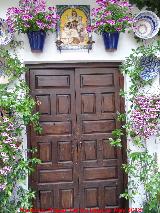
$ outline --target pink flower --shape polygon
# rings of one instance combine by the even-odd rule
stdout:
[[[2,134],[3,137],[8,137],[9,136],[8,133],[4,132]]]
[[[106,20],[106,24],[107,23],[111,25],[115,25],[115,20]]]
[[[130,7],[132,5],[128,3],[130,2],[119,2],[118,5],[120,5],[122,7]]]
[[[147,138],[151,136],[156,134],[158,130],[157,126],[160,113],[160,105],[158,104],[160,97],[153,97],[138,96],[135,100],[135,105],[136,107],[132,112],[131,118],[132,122],[133,128],[136,134],[142,137]]]
[[[45,18],[47,21],[51,21],[52,19],[52,15],[50,14],[48,15],[46,15]]]
[[[23,15],[21,16],[22,20],[27,21],[33,19],[33,17],[30,13],[29,15]]]
[[[49,7],[47,12],[46,1],[44,0],[21,0],[20,3],[19,7],[17,7],[9,8],[7,12],[7,23],[9,27],[10,27],[12,31],[16,31],[20,32],[25,33],[29,31],[45,30],[46,31],[55,29],[57,21],[58,21],[59,17],[56,13],[56,8],[54,7]]]
[[[122,29],[123,28],[120,27],[116,28],[116,30],[120,32]]]
[[[130,4],[126,1],[125,3],[124,1],[122,2],[119,0],[96,0],[96,4],[97,3],[99,7],[92,10],[93,22],[93,29],[100,32],[105,32],[103,31],[110,32],[121,31],[125,32],[125,29],[131,27],[133,20],[132,18]],[[121,22],[122,24],[123,25],[119,26]],[[118,18],[118,17],[122,17],[123,18]]]
[[[0,184],[0,190],[3,191],[5,190],[7,184],[5,182],[4,184]]]
[[[87,32],[89,32],[89,33],[93,31],[93,27],[92,26],[88,26],[87,28]]]
[[[54,11],[52,12],[56,11],[56,8],[54,7],[48,7],[49,12],[50,11]]]

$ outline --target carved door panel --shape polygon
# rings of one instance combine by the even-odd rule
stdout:
[[[30,80],[31,94],[37,101],[37,111],[41,113],[40,122],[43,130],[41,135],[36,135],[32,130],[31,141],[31,147],[38,147],[38,157],[43,161],[37,168],[36,172],[32,178],[32,184],[37,192],[37,197],[35,205],[38,208],[46,209],[51,208],[55,208],[64,209],[78,207],[79,203],[77,199],[78,190],[77,155],[77,146],[76,141],[73,141],[73,129],[76,124],[75,103],[75,94],[74,71],[73,69],[67,70],[62,70],[50,69],[48,70],[42,69],[36,70],[37,69],[30,71]]]
[[[111,135],[112,130],[118,127],[115,117],[117,111],[120,111],[120,98],[118,94],[120,89],[119,80],[119,73],[117,68],[73,68],[62,69],[64,68],[32,68],[28,75],[28,79],[30,86],[31,94],[37,102],[37,106],[36,111],[41,112],[40,123],[43,129],[42,134],[38,135],[31,129],[28,144],[29,148],[38,147],[37,157],[41,159],[42,163],[36,167],[36,172],[30,177],[30,184],[36,191],[36,196],[35,207],[43,209],[54,208],[62,209],[79,208],[109,208],[122,207],[122,201],[118,198],[123,189],[123,174],[121,173],[122,155],[121,151],[110,146],[108,140]]]
[[[81,200],[80,205],[81,208],[114,208],[122,206],[119,196],[122,191],[122,187],[123,183],[121,169],[122,157],[120,151],[110,146],[108,139],[112,136],[111,132],[118,127],[115,119],[117,111],[120,111],[119,82],[119,77],[118,70],[113,68],[88,68],[86,69],[76,69],[75,75],[76,83],[76,105],[77,123],[79,127],[79,133],[80,135],[78,144],[80,169],[79,173],[80,195]]]

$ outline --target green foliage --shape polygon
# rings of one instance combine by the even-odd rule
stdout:
[[[121,72],[126,75],[130,78],[131,84],[128,91],[120,91],[120,95],[124,97],[129,103],[130,109],[126,114],[122,113],[118,113],[117,120],[124,122],[125,120],[125,125],[121,125],[121,129],[117,129],[112,132],[113,138],[110,138],[110,142],[112,146],[122,147],[122,137],[124,132],[128,133],[127,134],[127,138],[131,140],[134,146],[139,150],[139,148],[144,151],[131,152],[128,148],[128,160],[127,164],[123,164],[123,169],[128,175],[128,187],[124,193],[120,196],[129,199],[133,199],[135,195],[139,193],[139,187],[140,185],[144,187],[146,198],[144,206],[144,213],[154,212],[159,213],[160,211],[160,169],[157,163],[155,156],[150,155],[147,149],[145,139],[140,135],[136,134],[133,128],[133,120],[131,120],[132,116],[132,110],[136,109],[138,106],[135,101],[137,96],[141,95],[140,91],[143,91],[146,85],[152,85],[152,81],[144,81],[140,78],[140,74],[142,70],[140,63],[142,56],[155,56],[160,50],[160,42],[156,43],[146,47],[144,46],[138,47],[137,49],[133,50],[129,57],[127,57],[125,61],[121,66]],[[158,122],[159,118],[155,121]]]
[[[147,150],[143,152],[130,152],[129,151],[128,156],[130,160],[129,164],[124,164],[123,167],[125,171],[129,175],[129,179],[133,179],[133,177],[140,181],[139,182],[131,181],[129,183],[129,194],[132,194],[131,192],[134,191],[138,191],[139,189],[140,184],[143,183],[144,187],[146,193],[147,201],[146,211],[143,212],[145,212],[149,211],[156,210],[154,209],[158,210],[155,212],[158,212],[160,203],[160,175],[159,168],[156,161],[154,156],[150,155]],[[125,193],[120,196],[127,198],[128,198],[128,194],[126,193]]]
[[[27,70],[20,61],[17,56],[13,57],[11,57],[10,53],[8,52],[10,51],[8,51],[2,47],[0,47],[0,59],[2,62],[1,70],[3,70],[4,74],[4,75],[8,77],[10,82],[20,78],[21,75],[27,71]]]
[[[6,112],[11,112],[11,117],[7,114],[0,117],[0,213],[17,213],[20,208],[24,208],[28,209],[32,207],[32,202],[31,202],[34,197],[34,193],[30,190],[25,190],[23,186],[25,182],[27,175],[34,171],[34,167],[41,161],[34,157],[27,159],[26,156],[30,153],[34,155],[36,150],[24,150],[23,145],[23,136],[26,125],[32,125],[37,132],[41,133],[41,128],[38,121],[39,119],[39,113],[33,113],[36,103],[29,94],[29,89],[26,83],[22,79],[21,75],[25,73],[27,70],[20,61],[16,55],[12,56],[6,49],[0,48],[0,57],[4,61],[2,68],[4,76],[8,76],[9,82],[5,84],[0,84],[0,107]]]
[[[138,93],[140,88],[142,88],[146,85],[151,85],[151,81],[143,81],[140,77],[140,73],[142,72],[142,68],[140,65],[140,63],[142,56],[153,56],[160,51],[160,42],[156,43],[158,44],[152,44],[146,47],[145,46],[141,46],[136,49],[133,49],[132,52],[129,57],[127,57],[125,61],[121,66],[121,72],[125,75],[129,76],[131,80],[131,84],[132,83],[129,89],[129,92],[127,93],[121,91],[121,95],[126,97],[128,100],[132,102],[134,97],[137,96]],[[128,95],[129,99],[127,97]]]
[[[112,132],[113,138],[109,138],[110,144],[113,146],[122,147],[121,141],[121,137],[123,134],[122,130],[121,129],[117,129],[113,131]]]
[[[145,7],[147,7],[147,10],[150,10],[154,12],[159,16],[160,16],[160,4],[159,0],[153,0],[155,1],[151,0],[129,0],[131,4],[135,4],[140,10]]]

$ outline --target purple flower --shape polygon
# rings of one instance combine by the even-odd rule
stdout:
[[[41,21],[37,20],[36,22],[37,26],[41,29],[44,29],[45,28],[45,24]]]
[[[116,28],[117,31],[119,32],[123,29],[120,27]]]
[[[115,25],[115,20],[106,20],[106,24],[107,23],[111,25]]]
[[[113,4],[117,3],[116,0],[108,0],[109,3]]]
[[[5,190],[7,184],[5,182],[4,184],[0,184],[0,190],[3,191]]]
[[[93,31],[93,27],[92,26],[88,26],[87,28],[87,32],[91,33]]]
[[[9,27],[12,31],[16,31],[20,32],[25,33],[31,30],[32,31],[36,31],[40,29],[42,29],[46,31],[55,29],[57,21],[58,21],[59,17],[56,13],[56,8],[54,7],[49,7],[47,12],[46,1],[44,0],[21,0],[18,8],[14,7],[8,9],[7,12],[7,23]]]
[[[8,137],[9,136],[8,133],[4,132],[2,134],[3,137]]]
[[[27,21],[33,19],[33,17],[30,13],[29,15],[22,15],[21,18],[22,20]]]
[[[50,14],[48,15],[46,15],[45,18],[47,21],[51,21],[52,19],[52,15]]]
[[[158,118],[160,113],[160,107],[158,99],[160,99],[160,97],[150,97],[140,96],[136,98],[134,102],[136,107],[132,112],[131,118],[133,126],[133,128],[136,134],[142,137],[147,138],[151,136],[156,134],[158,130],[157,126],[158,122]]]
[[[99,7],[92,10],[93,22],[93,24],[92,25],[94,30],[101,32],[105,31],[107,32],[122,31],[124,32],[126,28],[131,27],[131,24],[133,21],[131,13],[130,4],[126,1],[124,2],[123,0],[122,5],[120,0],[96,0],[96,4],[97,3]],[[119,19],[118,17],[123,17]],[[122,25],[119,24],[122,23]]]
[[[118,6],[119,5],[122,7],[131,7],[131,3],[130,5],[129,2],[118,2]]]

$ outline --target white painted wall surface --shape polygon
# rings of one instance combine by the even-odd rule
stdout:
[[[128,56],[131,51],[131,49],[136,47],[138,45],[137,44],[134,38],[133,34],[125,34],[121,33],[120,37],[118,50],[113,53],[107,52],[104,47],[102,37],[98,35],[94,34],[93,35],[93,39],[96,43],[93,46],[93,50],[88,54],[87,50],[78,50],[74,51],[72,50],[66,51],[62,51],[61,55],[57,49],[55,44],[56,38],[56,33],[49,33],[46,40],[43,53],[36,54],[31,52],[30,49],[27,36],[23,34],[17,37],[16,35],[16,39],[25,41],[24,42],[24,48],[21,52],[21,55],[23,59],[26,63],[33,62],[61,62],[65,61],[66,62],[77,61],[81,62],[88,61],[120,61],[124,60],[125,57]],[[58,5],[63,4],[70,5],[70,4],[74,5],[78,4],[87,5],[91,5],[91,10],[95,5],[96,0],[66,0],[62,1],[56,0],[49,0],[47,1],[48,5]],[[7,8],[13,6],[18,5],[18,0],[0,0],[0,16],[4,18],[5,18]]]
[[[45,45],[43,53],[32,53],[30,50],[28,39],[26,35],[22,34],[16,36],[16,40],[24,40],[24,49],[16,49],[19,56],[24,63],[41,63],[45,62],[50,63],[58,63],[63,62],[67,63],[72,62],[112,62],[122,61],[130,54],[132,49],[138,46],[133,34],[133,33],[129,34],[125,33],[125,34],[121,33],[119,43],[118,50],[114,52],[108,52],[105,50],[102,38],[100,35],[93,34],[93,39],[95,43],[92,50],[88,54],[87,50],[72,50],[64,51],[60,54],[56,47],[55,43],[56,39],[56,34],[49,33],[46,39]],[[47,0],[48,6],[53,5],[65,4],[68,5],[90,5],[92,10],[95,5],[96,0],[56,0]],[[0,18],[6,18],[6,12],[8,7],[17,6],[18,4],[18,0],[0,0]],[[152,154],[153,153],[159,150],[160,152],[160,144],[155,142],[155,138],[152,138],[148,143],[148,148]],[[137,208],[142,206],[143,195],[135,197],[135,203],[130,201],[130,207]],[[129,84],[129,79],[126,78],[125,87],[128,88]],[[159,86],[158,76],[155,80],[154,85]],[[26,147],[27,141],[25,136],[24,139],[24,147]],[[127,102],[125,106],[128,106]],[[160,164],[160,158],[159,161]]]

